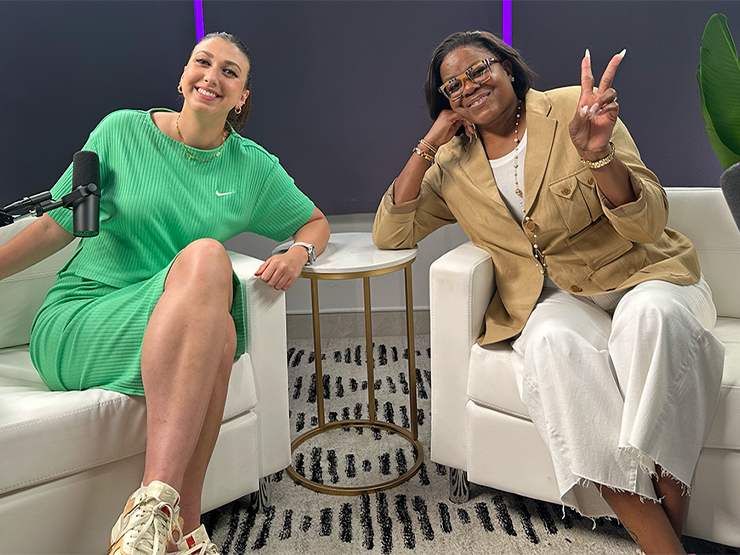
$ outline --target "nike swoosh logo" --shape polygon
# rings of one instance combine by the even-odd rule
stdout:
[[[217,190],[216,191],[216,195],[219,196],[223,196],[232,194],[236,194],[235,193],[234,191],[230,192],[226,192],[222,193]]]

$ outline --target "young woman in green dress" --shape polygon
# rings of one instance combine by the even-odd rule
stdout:
[[[100,236],[83,239],[39,311],[32,331],[31,356],[44,382],[53,390],[102,388],[147,398],[147,451],[142,487],[132,494],[111,534],[110,555],[159,555],[177,548],[181,553],[218,553],[200,523],[201,493],[205,474],[220,428],[233,360],[244,353],[245,334],[241,283],[235,277],[222,241],[247,230],[281,241],[293,234],[298,245],[268,259],[255,274],[277,290],[287,290],[313,255],[324,250],[330,234],[326,218],[296,186],[274,156],[238,133],[249,115],[251,96],[251,61],[247,48],[233,35],[218,33],[206,36],[193,50],[177,86],[185,101],[180,112],[163,109],[144,111],[124,110],[108,115],[91,134],[83,149],[96,151],[100,159],[101,187]],[[25,269],[73,241],[70,211],[57,210],[43,216],[0,248],[0,279]],[[71,166],[51,191],[56,199],[71,189]]]

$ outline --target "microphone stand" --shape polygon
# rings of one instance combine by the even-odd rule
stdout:
[[[51,193],[47,191],[23,198],[10,204],[4,208],[0,208],[0,227],[11,225],[17,220],[29,216],[34,215],[38,217],[44,213],[60,207],[73,208],[74,203],[79,200],[90,195],[98,193],[99,189],[95,183],[90,184],[77,187],[71,192],[60,199],[56,201],[52,199]]]

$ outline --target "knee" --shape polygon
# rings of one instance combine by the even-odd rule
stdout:
[[[227,253],[223,245],[219,242],[213,239],[204,238],[192,242],[183,249],[177,260],[181,258],[193,267],[226,267],[231,270],[231,262]]]
[[[230,291],[232,271],[231,261],[225,249],[221,243],[212,239],[199,239],[191,243],[182,250],[172,266],[168,280],[171,276],[173,280],[184,281],[193,285],[209,289],[216,287],[228,287]]]
[[[646,325],[653,326],[671,322],[684,322],[695,319],[689,309],[675,297],[666,292],[656,292],[649,295],[626,296],[618,306],[613,319],[613,324],[616,329],[625,327],[634,329]]]

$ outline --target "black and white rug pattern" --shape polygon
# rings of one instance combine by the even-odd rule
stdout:
[[[584,553],[635,554],[635,544],[615,520],[599,519],[594,523],[571,510],[555,505],[473,485],[469,502],[458,505],[449,502],[447,468],[429,461],[431,373],[428,335],[416,339],[416,367],[419,437],[424,449],[424,463],[410,480],[385,492],[356,496],[320,494],[298,485],[283,471],[272,478],[272,506],[263,514],[250,514],[239,500],[203,516],[204,523],[224,555],[234,555],[250,552],[291,554],[346,553],[390,554],[495,553]],[[340,486],[357,486],[387,481],[411,468],[417,455],[410,444],[396,435],[373,428],[338,429],[315,437],[300,446],[293,457],[294,469],[316,482]],[[364,339],[342,339],[323,342],[323,392],[326,422],[368,417],[367,382]],[[374,387],[377,418],[409,428],[409,392],[407,352],[404,337],[376,338],[373,349],[375,366]],[[292,438],[317,425],[316,396],[319,390],[314,376],[314,355],[311,341],[293,341],[288,352]],[[685,546],[696,553],[735,553],[739,551],[689,539]]]

